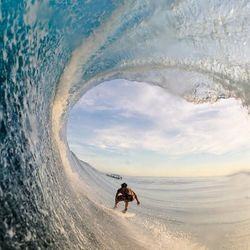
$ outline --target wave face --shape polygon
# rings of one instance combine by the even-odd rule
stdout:
[[[124,249],[128,248],[145,249],[144,245],[136,239],[124,234],[128,226],[122,225],[92,201],[86,192],[91,184],[87,185],[88,173],[79,175],[79,164],[68,148],[65,132],[68,112],[74,104],[87,90],[103,81],[120,78],[146,82],[160,86],[170,92],[195,103],[207,101],[213,102],[220,98],[232,97],[241,99],[243,104],[248,107],[250,103],[249,67],[250,49],[250,1],[203,0],[149,1],[112,1],[104,0],[82,1],[36,1],[2,0],[0,16],[1,45],[0,62],[1,76],[0,95],[0,122],[1,158],[0,187],[1,207],[0,244],[3,249],[43,248],[62,249]]]

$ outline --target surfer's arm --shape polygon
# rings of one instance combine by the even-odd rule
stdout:
[[[120,189],[118,189],[115,196],[115,200],[117,200],[118,194],[120,193]]]
[[[133,190],[134,198],[136,199],[138,206],[140,203],[140,201],[139,201],[137,196],[135,192]]]

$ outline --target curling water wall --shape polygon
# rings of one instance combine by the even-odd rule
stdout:
[[[116,4],[109,1],[96,1],[87,7],[81,2],[72,4],[60,1],[1,1],[0,5],[1,9],[0,44],[1,48],[0,59],[1,76],[0,93],[1,97],[0,116],[1,123],[0,128],[1,151],[0,164],[1,168],[0,177],[1,186],[0,191],[1,203],[0,216],[1,220],[0,237],[0,245],[2,249],[42,249],[46,248],[61,249],[94,249],[100,246],[90,227],[84,219],[87,212],[82,208],[77,207],[77,199],[72,191],[62,167],[61,161],[52,142],[51,125],[51,109],[57,85],[66,63],[70,59],[72,51],[97,27],[110,15]],[[107,10],[103,13],[104,6]],[[79,209],[83,214],[78,214]],[[87,210],[87,203],[84,209]]]
[[[3,249],[119,249],[120,243],[127,239],[122,233],[122,228],[110,219],[106,213],[99,209],[85,196],[78,189],[78,177],[71,160],[71,154],[68,149],[65,130],[68,113],[74,104],[88,89],[105,80],[120,78],[147,82],[161,86],[170,92],[195,103],[207,101],[212,102],[221,97],[233,97],[241,99],[243,104],[247,107],[250,99],[249,83],[250,33],[250,5],[248,1],[196,0],[170,1],[112,1],[104,0],[82,1],[70,1],[56,0],[38,1],[1,0],[0,5],[0,78],[0,153],[0,207],[0,244]],[[94,217],[103,218],[98,225],[92,222]],[[132,238],[124,247],[129,248],[135,243]],[[111,240],[111,232],[116,234],[115,240]]]

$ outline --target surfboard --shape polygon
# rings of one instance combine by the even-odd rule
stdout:
[[[126,218],[130,218],[135,216],[137,214],[129,212],[123,213],[123,212],[118,210],[112,209],[113,213],[117,215],[118,216]]]
[[[110,212],[110,213],[120,217],[126,218],[130,218],[135,216],[137,214],[130,212],[123,213],[122,211],[112,208],[110,208],[103,206],[104,208]]]

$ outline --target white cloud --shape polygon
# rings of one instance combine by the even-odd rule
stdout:
[[[99,86],[92,90],[83,97],[77,105],[78,108],[92,111],[101,110],[120,110],[117,115],[125,117],[138,117],[142,116],[147,117],[152,121],[153,127],[149,129],[134,127],[127,124],[113,125],[113,127],[95,129],[94,136],[90,139],[89,143],[104,149],[132,150],[137,149],[141,149],[155,151],[163,153],[173,157],[191,154],[208,153],[218,155],[233,151],[239,150],[245,147],[250,147],[250,120],[246,110],[241,107],[239,102],[233,99],[223,100],[213,104],[203,104],[195,105],[170,94],[159,88],[142,83],[129,83],[124,81],[117,83],[113,81]],[[130,87],[134,84],[133,88]]]

